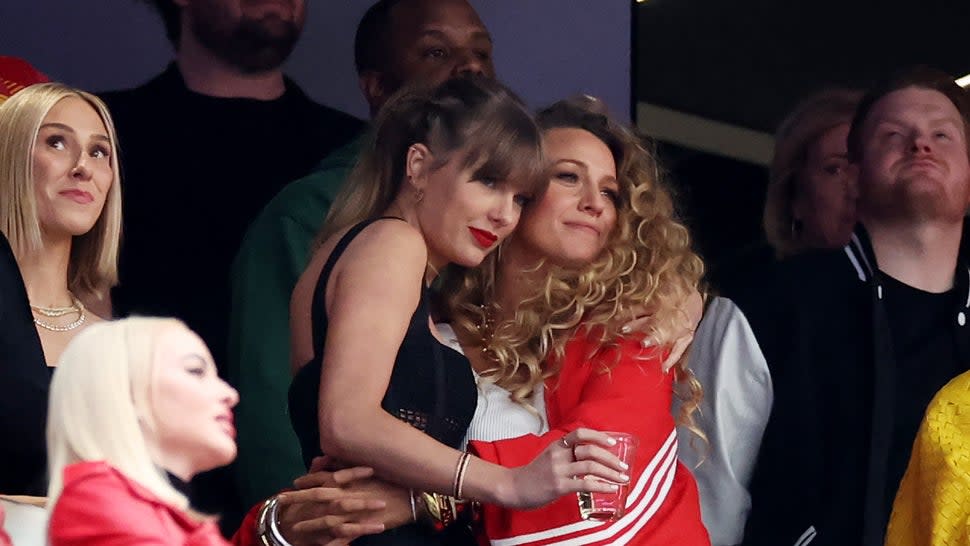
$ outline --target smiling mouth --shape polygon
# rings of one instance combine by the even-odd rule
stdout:
[[[94,199],[93,195],[88,192],[81,190],[73,189],[75,190],[66,190],[59,193],[72,200],[77,203],[82,204],[87,204],[92,203]]]
[[[570,228],[579,230],[586,231],[597,236],[600,236],[600,231],[596,228],[592,226],[586,224],[574,223],[567,223],[563,224]]]

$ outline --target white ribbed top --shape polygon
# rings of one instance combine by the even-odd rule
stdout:
[[[481,378],[475,373],[476,382],[478,386],[478,400],[476,410],[465,438],[465,444],[470,440],[491,441],[517,437],[528,434],[542,434],[549,431],[545,413],[544,388],[541,383],[537,388],[530,402],[537,413],[533,413],[524,406],[511,400],[509,391]],[[450,325],[443,323],[435,325],[445,343],[459,352],[463,352],[456,335]]]

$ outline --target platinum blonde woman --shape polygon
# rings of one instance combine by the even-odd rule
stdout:
[[[214,363],[203,341],[176,319],[130,318],[95,325],[76,337],[65,350],[63,360],[52,381],[47,433],[50,462],[48,505],[51,514],[49,532],[51,546],[135,544],[181,545],[225,545],[213,520],[192,511],[182,490],[195,474],[230,463],[236,455],[232,409],[238,401],[238,394],[218,377]]]

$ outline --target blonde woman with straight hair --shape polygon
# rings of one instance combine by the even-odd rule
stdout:
[[[4,389],[0,397],[0,434],[19,440],[0,443],[0,491],[12,494],[42,495],[46,487],[46,451],[43,431],[50,374],[70,340],[89,325],[102,320],[84,305],[91,302],[107,308],[107,291],[118,282],[117,263],[121,224],[121,193],[115,129],[107,109],[97,97],[55,82],[28,86],[0,105],[0,232],[4,236],[0,250],[4,269],[2,291],[5,314],[3,326],[9,335],[16,335],[15,345],[0,354],[0,383]]]
[[[63,348],[85,325],[101,319],[87,310],[83,301],[102,301],[118,279],[117,265],[121,228],[121,194],[117,136],[109,113],[103,102],[93,95],[55,82],[30,86],[0,105],[0,229],[9,241],[23,276],[48,365],[56,366]]]
[[[72,340],[52,381],[48,420],[50,540],[52,546],[115,544],[225,544],[212,520],[193,512],[182,489],[195,474],[230,463],[236,455],[232,409],[238,401],[238,394],[218,377],[212,358],[202,340],[177,319],[130,318],[92,326]]]

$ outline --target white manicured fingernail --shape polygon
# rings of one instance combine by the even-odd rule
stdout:
[[[612,446],[617,444],[617,440],[615,438],[609,437],[607,441],[608,445]]]
[[[621,464],[621,468],[622,468],[625,470],[629,469],[629,464],[626,463],[621,461],[620,466]]]
[[[629,325],[625,325],[621,327],[620,332],[623,334],[629,334],[632,330],[632,329]]]

